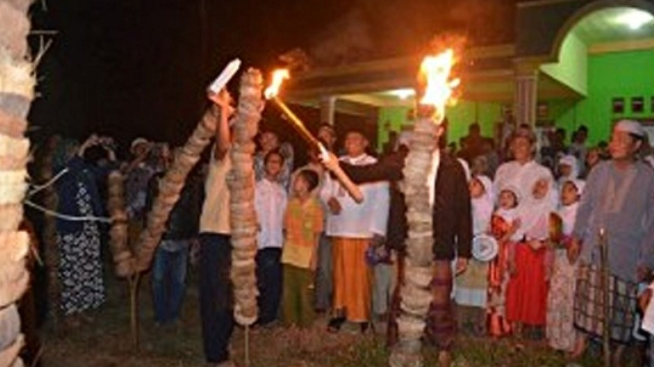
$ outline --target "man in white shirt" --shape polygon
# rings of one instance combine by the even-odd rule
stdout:
[[[231,136],[228,119],[233,109],[228,105],[229,97],[226,93],[221,99],[220,116],[216,130],[216,141],[210,159],[205,186],[205,198],[201,213],[199,238],[200,246],[200,287],[199,291],[203,344],[206,361],[210,367],[228,367],[233,366],[229,356],[229,344],[234,327],[233,310],[233,291],[230,277],[231,265],[231,228],[229,222],[229,191],[226,180],[227,174],[231,168],[231,161],[228,154],[231,144]]]
[[[327,204],[330,211],[327,222],[327,233],[332,239],[333,255],[334,293],[333,308],[337,316],[330,321],[329,330],[336,333],[345,320],[360,324],[363,332],[367,328],[367,324],[370,319],[371,296],[370,291],[370,277],[366,262],[366,250],[372,245],[382,242],[386,232],[389,204],[389,191],[388,182],[381,182],[362,185],[361,190],[364,196],[364,202],[358,205],[335,179],[325,183],[326,188],[322,193],[322,198]],[[369,144],[364,135],[357,131],[351,131],[346,135],[344,147],[347,155],[341,158],[342,161],[352,165],[368,165],[376,162],[375,158],[364,153]]]

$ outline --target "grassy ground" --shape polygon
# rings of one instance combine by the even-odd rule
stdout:
[[[202,353],[196,282],[191,280],[183,312],[183,321],[179,326],[159,328],[153,324],[149,285],[146,278],[141,287],[141,324],[140,349],[136,350],[131,338],[128,306],[129,300],[123,284],[109,283],[109,302],[102,308],[90,314],[94,319],[76,328],[51,328],[45,332],[43,361],[45,367],[186,367],[205,366]],[[349,367],[386,366],[388,354],[383,345],[383,336],[370,333],[363,335],[344,332],[332,334],[326,332],[326,319],[319,319],[312,329],[303,331],[285,329],[281,327],[249,331],[250,367]],[[525,344],[524,348],[517,347],[515,341],[509,340],[496,341],[462,337],[458,342],[454,367],[478,367],[567,366],[564,357],[549,350],[540,343]],[[245,366],[245,330],[237,329],[234,335],[232,345],[234,361],[240,366]],[[600,359],[589,355],[576,365],[587,367],[602,366]],[[426,366],[435,366],[435,352],[426,348]],[[635,362],[629,365],[637,366]]]

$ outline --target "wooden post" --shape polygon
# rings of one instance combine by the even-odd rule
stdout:
[[[611,321],[610,298],[610,273],[608,253],[608,242],[604,228],[601,228],[599,232],[599,243],[600,249],[602,286],[603,306],[603,332],[602,337],[603,345],[604,367],[611,367],[611,346],[610,341],[611,329],[610,325]]]

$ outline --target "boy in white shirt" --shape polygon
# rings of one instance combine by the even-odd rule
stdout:
[[[272,150],[266,154],[264,159],[265,169],[265,176],[255,185],[255,208],[259,225],[258,240],[258,251],[256,257],[256,271],[259,294],[258,302],[259,310],[259,319],[257,323],[262,326],[270,324],[276,320],[282,291],[282,268],[280,260],[283,241],[283,223],[287,202],[287,192],[278,179],[284,165],[284,158],[278,150]]]

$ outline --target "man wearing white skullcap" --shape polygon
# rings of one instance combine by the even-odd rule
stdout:
[[[636,309],[636,293],[637,283],[644,280],[654,268],[654,196],[654,169],[636,158],[645,137],[645,131],[638,122],[623,119],[614,126],[609,145],[611,160],[599,163],[590,173],[580,203],[568,255],[572,261],[579,257],[581,268],[576,297],[575,325],[587,335],[602,337],[603,323],[600,286],[600,266],[599,233],[604,230],[608,251],[608,267],[611,275],[610,306],[609,330],[614,341],[620,343],[613,356],[615,365],[621,365],[620,360],[626,345],[630,343]]]

